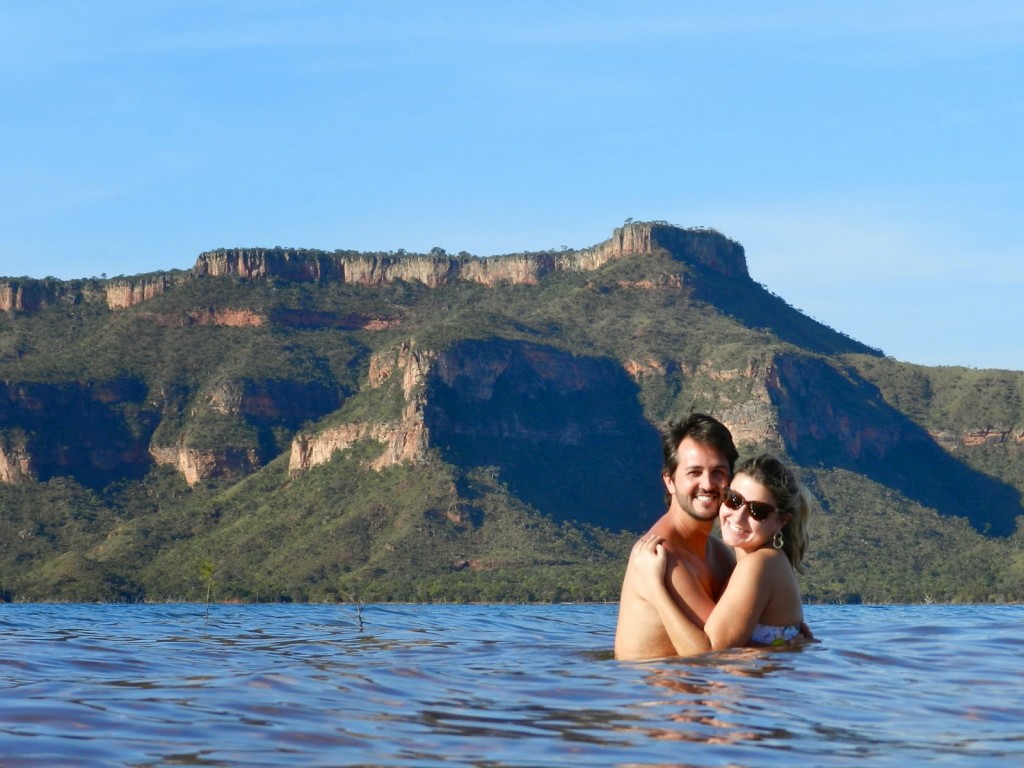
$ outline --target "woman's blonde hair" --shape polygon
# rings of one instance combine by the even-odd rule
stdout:
[[[735,474],[746,474],[767,488],[774,498],[780,514],[789,514],[790,518],[781,531],[783,542],[782,548],[796,571],[804,573],[803,560],[809,542],[807,530],[811,506],[811,495],[789,468],[773,455],[762,454],[744,460],[736,467]]]

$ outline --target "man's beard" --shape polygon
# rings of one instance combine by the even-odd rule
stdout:
[[[714,494],[718,501],[718,505],[716,505],[714,511],[705,516],[698,513],[694,507],[694,499],[689,496],[684,496],[677,492],[676,497],[678,504],[684,512],[693,519],[702,522],[713,522],[719,517],[719,509],[721,502],[721,498],[720,494]]]

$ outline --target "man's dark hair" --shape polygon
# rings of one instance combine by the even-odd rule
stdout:
[[[663,472],[671,477],[674,475],[679,463],[678,448],[683,439],[689,437],[702,444],[715,448],[727,459],[731,476],[739,455],[728,428],[715,418],[703,413],[692,413],[684,419],[671,423],[661,432],[663,452]]]

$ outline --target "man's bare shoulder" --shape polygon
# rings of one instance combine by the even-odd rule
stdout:
[[[706,552],[707,566],[712,578],[711,589],[712,598],[717,601],[720,597],[736,566],[736,560],[733,551],[719,539],[711,536],[708,541]]]
[[[652,603],[641,594],[640,583],[641,576],[637,571],[634,560],[630,558],[627,564],[621,591],[614,645],[615,657],[621,660],[632,660],[647,659],[674,655],[674,650],[657,610]]]
[[[723,541],[715,536],[711,536],[708,540],[707,547],[707,560],[712,567],[719,567],[724,568],[728,571],[732,570],[736,563],[735,556],[732,549],[726,545]]]

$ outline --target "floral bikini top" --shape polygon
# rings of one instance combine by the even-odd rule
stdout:
[[[773,626],[775,625],[756,624],[750,639],[753,644],[765,646],[779,646],[783,645],[801,633],[800,625]]]

